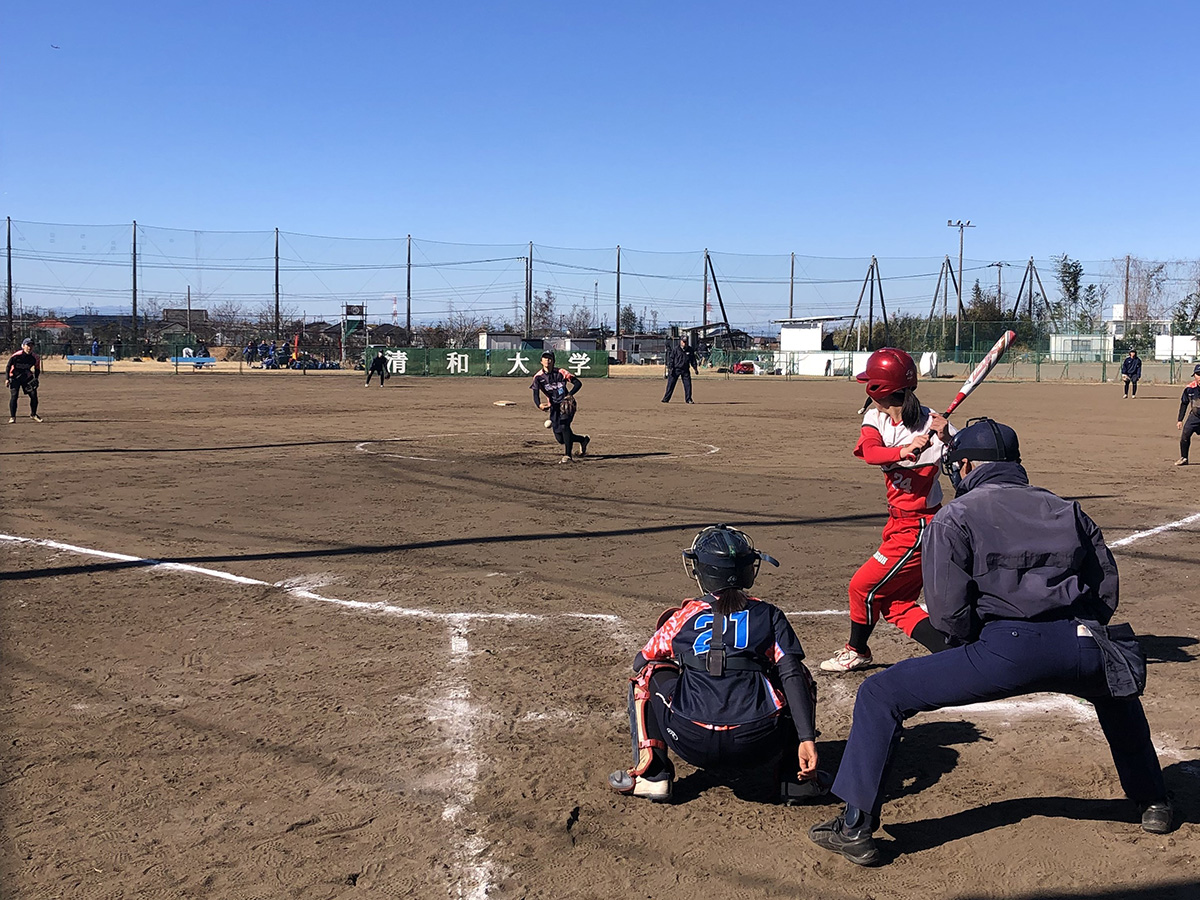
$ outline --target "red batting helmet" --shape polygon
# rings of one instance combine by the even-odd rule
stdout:
[[[866,385],[866,393],[873,400],[884,400],[896,392],[909,388],[915,388],[917,384],[917,367],[912,357],[904,351],[893,348],[883,348],[871,354],[868,360],[865,371],[857,376],[857,380]]]

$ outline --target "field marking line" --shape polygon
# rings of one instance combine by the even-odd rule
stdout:
[[[438,712],[427,716],[431,722],[440,723],[449,733],[448,745],[451,758],[448,774],[449,787],[441,818],[452,828],[456,875],[454,887],[460,900],[485,900],[491,891],[493,863],[486,855],[487,844],[479,828],[467,828],[462,819],[471,817],[467,810],[473,805],[481,761],[475,742],[476,719],[479,711],[472,702],[467,672],[470,655],[468,635],[471,618],[467,615],[449,616],[450,658],[446,669],[444,699]]]
[[[292,579],[276,582],[270,582],[209,568],[93,549],[51,540],[31,538],[0,533],[0,542],[29,544],[50,549],[122,562],[135,563],[147,569],[162,569],[213,578],[244,585],[275,588],[297,598],[377,614],[445,621],[466,620],[540,621],[552,618],[578,617],[576,613],[544,614],[508,612],[464,612],[448,613],[419,608],[395,606],[384,601],[366,602],[329,597],[289,583]]]
[[[532,433],[522,432],[465,432],[436,434],[411,437],[369,440],[358,443],[353,447],[356,451],[369,455],[389,458],[452,463],[461,460],[381,452],[370,449],[370,445],[406,441],[416,441],[440,438],[471,436],[504,437],[530,437]],[[689,439],[683,439],[683,443],[691,443],[705,449],[702,453],[684,454],[670,454],[657,457],[659,460],[696,458],[717,453],[722,449],[710,443]],[[607,434],[596,431],[595,436],[600,437],[632,438],[639,440],[653,440],[664,441],[668,439],[653,435]]]
[[[1154,536],[1163,532],[1184,527],[1194,522],[1200,521],[1200,512],[1169,523],[1144,531],[1135,533],[1115,541],[1108,543],[1109,549],[1125,546],[1148,537]]]

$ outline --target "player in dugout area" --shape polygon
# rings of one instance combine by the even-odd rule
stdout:
[[[1075,503],[1029,483],[1014,429],[986,418],[971,421],[951,439],[943,462],[958,495],[929,524],[923,564],[925,597],[932,623],[956,646],[932,655],[905,660],[864,680],[857,693],[851,729],[832,792],[847,804],[840,815],[809,830],[813,842],[859,865],[875,865],[883,860],[872,834],[880,824],[883,785],[900,742],[903,722],[919,712],[1011,698],[1035,692],[1067,693],[1090,701],[1109,745],[1122,790],[1137,806],[1143,831],[1162,835],[1173,829],[1173,811],[1141,701],[1146,675],[1145,657],[1129,624],[1108,625],[1119,603],[1119,571],[1097,524]]]
[[[549,413],[549,421],[557,442],[563,445],[564,453],[559,463],[572,463],[573,444],[579,443],[579,456],[586,456],[590,439],[589,435],[578,435],[573,432],[572,425],[577,408],[573,395],[582,388],[581,380],[566,369],[555,368],[555,354],[551,351],[544,351],[540,357],[541,370],[534,377],[531,385],[534,404]],[[542,402],[540,395],[544,393],[547,401]]]
[[[818,769],[815,719],[816,687],[803,661],[805,652],[782,610],[749,594],[762,561],[779,566],[772,557],[755,549],[747,534],[723,524],[703,529],[683,555],[685,569],[704,593],[661,615],[656,631],[635,658],[628,701],[634,766],[611,773],[608,785],[623,794],[659,802],[672,799],[675,771],[668,750],[699,768],[754,765],[779,757],[780,799],[790,804],[827,794],[830,778]]]
[[[19,395],[22,391],[29,397],[30,409],[30,418],[39,423],[43,421],[38,414],[38,387],[42,369],[40,359],[33,351],[33,339],[25,338],[22,342],[21,349],[10,357],[6,366],[6,386],[10,389],[9,415],[8,424],[15,424]]]
[[[1177,428],[1181,431],[1180,442],[1180,454],[1175,466],[1185,466],[1189,464],[1189,453],[1192,436],[1200,430],[1200,364],[1196,364],[1193,370],[1193,376],[1191,380],[1183,389],[1178,415]]]

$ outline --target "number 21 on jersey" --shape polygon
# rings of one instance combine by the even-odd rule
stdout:
[[[713,628],[714,615],[710,613],[703,613],[695,619],[695,628],[701,632],[694,641],[693,654],[698,655],[709,652]],[[742,610],[733,613],[726,618],[734,623],[734,638],[732,646],[736,649],[747,649],[749,641],[748,627],[749,621],[749,610]],[[722,635],[727,630],[728,626],[723,617]]]

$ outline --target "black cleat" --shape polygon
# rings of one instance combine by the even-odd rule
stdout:
[[[873,837],[871,823],[867,821],[855,828],[846,828],[844,812],[832,820],[812,827],[809,831],[810,839],[820,847],[838,853],[851,862],[860,866],[877,866],[881,860],[880,853]]]
[[[590,436],[585,436],[580,439],[580,446],[579,455],[582,457],[587,455],[588,449],[590,442]]]
[[[1173,830],[1173,806],[1168,798],[1141,806],[1141,827],[1143,831],[1154,834],[1167,834]]]

